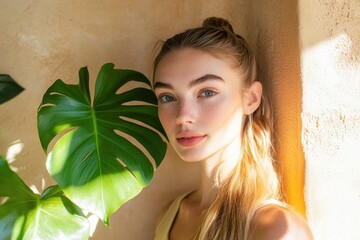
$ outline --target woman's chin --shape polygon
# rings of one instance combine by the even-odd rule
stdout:
[[[208,155],[203,153],[204,152],[200,152],[197,150],[193,150],[187,149],[189,150],[176,150],[176,151],[180,157],[183,161],[191,163],[192,162],[200,162],[208,158]]]

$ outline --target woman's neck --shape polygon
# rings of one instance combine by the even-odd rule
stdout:
[[[226,178],[235,167],[240,158],[240,138],[235,139],[221,151],[218,152],[208,158],[201,163],[201,178],[199,187],[191,196],[192,200],[198,204],[200,208],[205,209],[209,208],[215,199],[219,191],[219,187]]]

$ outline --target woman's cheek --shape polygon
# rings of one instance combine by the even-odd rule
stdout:
[[[202,112],[205,117],[210,118],[208,117],[215,118],[223,118],[224,116],[223,117],[224,112],[228,111],[228,109],[232,107],[231,104],[232,103],[225,100],[227,99],[221,98],[217,99],[215,100],[217,101],[210,101],[205,104],[203,104],[202,108]]]
[[[239,106],[237,102],[231,99],[227,98],[224,97],[215,102],[213,102],[205,107],[202,112],[203,112],[202,117],[206,123],[214,126],[221,126],[231,119],[237,110],[238,110]]]
[[[170,127],[171,126],[169,126],[173,120],[172,119],[172,113],[168,109],[163,107],[159,107],[158,110],[158,116],[161,123],[167,134]]]
[[[160,121],[164,128],[165,122],[166,118],[165,120],[165,115],[163,109],[160,107],[158,107],[158,116]]]

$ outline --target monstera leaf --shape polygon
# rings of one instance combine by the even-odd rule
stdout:
[[[58,80],[48,89],[44,96],[38,112],[38,131],[43,148],[47,152],[50,145],[54,145],[47,156],[47,168],[49,172],[64,192],[66,196],[79,206],[97,215],[104,223],[108,225],[110,215],[114,212],[124,203],[135,196],[149,183],[153,176],[154,170],[161,163],[166,151],[166,144],[159,133],[166,136],[157,117],[156,97],[151,89],[149,80],[142,74],[136,71],[115,69],[113,64],[107,63],[101,69],[96,80],[94,100],[92,104],[89,87],[89,75],[86,67],[80,69],[79,74],[80,81],[79,85],[70,85]],[[142,87],[130,88],[124,85],[132,81],[137,82]]]
[[[7,161],[0,157],[0,197],[7,198],[6,202],[0,205],[0,239],[26,239],[30,240],[39,239],[75,239],[89,239],[89,223],[79,208],[66,197],[58,186],[53,186],[46,189],[41,196],[33,192],[9,167]]]
[[[0,104],[1,104],[11,99],[16,96],[24,90],[24,89],[13,80],[10,75],[4,74],[0,74]]]

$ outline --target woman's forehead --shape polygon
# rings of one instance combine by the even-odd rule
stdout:
[[[174,50],[165,55],[159,62],[154,77],[155,82],[158,81],[165,82],[175,78],[186,79],[195,79],[205,75],[209,75],[210,74],[218,76],[225,75],[237,71],[232,65],[232,61],[227,59],[224,54],[223,56],[215,55],[203,50],[190,48],[185,48],[178,50]]]

